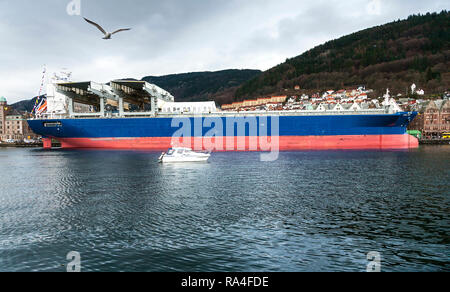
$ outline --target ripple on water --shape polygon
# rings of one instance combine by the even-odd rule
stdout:
[[[22,149],[0,150],[0,159],[0,266],[0,271],[64,271],[68,251],[81,252],[83,271],[364,271],[367,265],[366,254],[373,250],[382,254],[382,268],[387,271],[450,271],[449,226],[449,177],[450,147],[433,148],[424,147],[416,151],[342,151],[281,153],[279,160],[271,163],[260,163],[258,153],[214,153],[209,164],[161,165],[157,163],[158,153],[103,151],[45,151]]]

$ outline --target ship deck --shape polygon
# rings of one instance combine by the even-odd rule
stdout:
[[[130,112],[119,114],[121,113],[76,113],[60,115],[56,114],[44,114],[41,118],[29,119],[32,120],[48,120],[71,119],[81,119],[104,118],[181,118],[210,117],[212,118],[217,117],[249,117],[272,116],[336,116],[359,115],[391,115],[393,113],[383,109],[374,109],[372,110],[346,111],[265,111],[230,112],[193,113],[159,113],[155,114],[150,112]]]

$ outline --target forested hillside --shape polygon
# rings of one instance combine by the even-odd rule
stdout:
[[[263,95],[280,93],[299,85],[302,89],[320,90],[337,89],[350,86],[363,85],[373,89],[378,93],[385,91],[388,86],[392,92],[405,93],[407,88],[414,82],[428,93],[441,93],[450,87],[450,76],[449,72],[450,60],[450,14],[446,11],[439,13],[411,16],[407,19],[368,29],[331,41],[314,48],[299,56],[288,60],[284,63],[269,70],[242,85],[235,94],[238,100]]]

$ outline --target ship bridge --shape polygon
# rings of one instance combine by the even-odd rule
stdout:
[[[47,89],[48,112],[56,114],[68,114],[72,117],[79,116],[105,116],[106,113],[116,111],[119,116],[135,115],[155,115],[157,111],[157,107],[158,101],[173,102],[174,98],[171,94],[157,86],[144,81],[120,80],[114,80],[107,84],[96,83],[91,81],[83,82],[65,82],[48,84]],[[97,108],[100,112],[92,113],[75,113],[74,106],[75,103],[93,106]],[[131,107],[135,110],[130,111]]]

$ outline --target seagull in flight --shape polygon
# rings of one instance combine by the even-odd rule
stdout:
[[[107,32],[98,24],[86,18],[84,18],[86,22],[87,22],[95,26],[96,27],[105,35],[103,39],[107,40],[111,39],[112,35],[118,33],[118,32],[127,31],[131,30],[131,28],[121,29],[119,29],[111,33]]]

